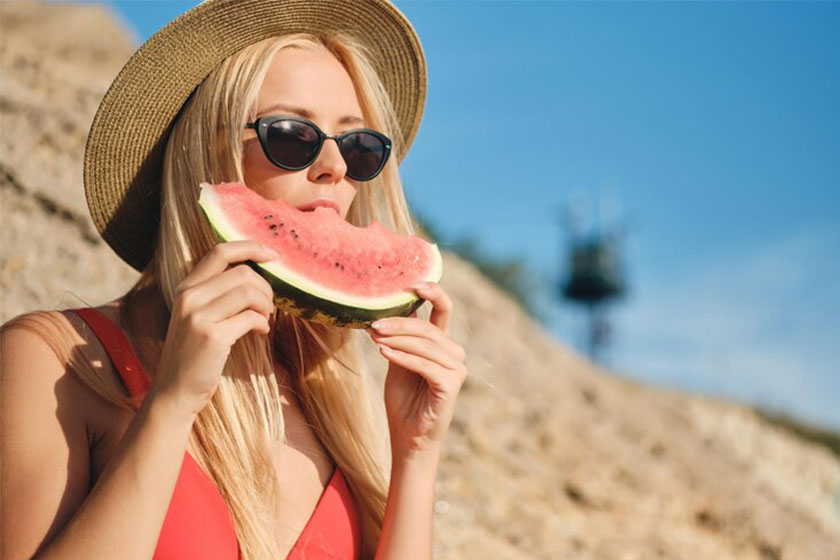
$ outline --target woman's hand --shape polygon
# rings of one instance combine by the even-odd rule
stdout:
[[[452,419],[457,395],[468,373],[464,364],[465,350],[451,339],[448,334],[453,304],[438,283],[428,283],[428,288],[416,290],[419,295],[432,303],[433,307],[429,322],[416,317],[416,312],[408,317],[391,317],[381,320],[388,328],[373,327],[366,330],[379,345],[381,353],[390,363],[385,382],[384,395],[394,457],[430,450],[439,445]]]
[[[247,332],[254,331],[266,334],[270,331],[269,320],[274,309],[273,295],[269,283],[246,264],[233,265],[247,260],[264,261],[276,258],[266,247],[253,241],[236,241],[217,244],[199,261],[195,267],[178,285],[165,341],[150,393],[163,394],[173,397],[185,413],[197,415],[209,402],[217,388],[232,345]]]

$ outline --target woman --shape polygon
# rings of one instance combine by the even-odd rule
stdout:
[[[274,308],[270,286],[241,262],[273,258],[265,248],[251,242],[216,243],[196,205],[199,182],[242,181],[266,198],[282,198],[295,206],[323,197],[334,200],[342,218],[361,226],[375,219],[401,233],[413,233],[397,169],[418,128],[425,96],[425,69],[420,42],[403,16],[387,1],[306,3],[295,8],[283,0],[231,2],[208,0],[157,33],[128,62],[104,98],[91,129],[85,159],[86,191],[94,222],[114,251],[143,274],[127,295],[96,308],[30,313],[13,319],[2,328],[3,557],[83,558],[430,558],[434,485],[442,438],[451,421],[457,394],[466,376],[464,351],[448,335],[453,303],[438,284],[417,291],[433,305],[429,322],[414,316],[389,318],[390,330],[341,329],[304,321]],[[364,127],[393,139],[393,155],[372,178],[327,138],[307,167],[293,171],[271,162],[249,124],[266,115],[302,118],[331,136]],[[370,381],[359,360],[359,345],[366,336],[381,344],[388,366],[383,397],[388,426],[380,426],[366,396]],[[389,433],[390,466],[378,448]]]

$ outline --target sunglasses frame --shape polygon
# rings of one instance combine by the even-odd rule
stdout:
[[[362,178],[351,174],[348,166],[347,176],[353,180],[362,181],[368,181],[373,179],[381,172],[388,160],[392,149],[392,142],[387,136],[375,130],[366,128],[360,128],[349,130],[337,135],[329,135],[324,132],[313,122],[305,118],[285,115],[267,115],[258,118],[254,121],[244,125],[244,129],[253,129],[256,133],[266,158],[274,165],[283,169],[294,171],[302,170],[310,166],[315,162],[323,147],[324,143],[327,139],[335,140],[341,151],[341,141],[350,135],[361,132],[373,135],[383,143],[384,153],[382,160],[378,168],[369,176]],[[294,167],[276,161],[270,152],[268,145],[268,131],[270,126],[279,121],[292,121],[304,124],[314,129],[318,137],[318,145],[312,158],[305,165]]]

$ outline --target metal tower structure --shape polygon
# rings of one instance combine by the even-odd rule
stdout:
[[[599,361],[610,340],[611,327],[608,315],[608,305],[626,294],[626,284],[622,262],[622,251],[623,231],[617,223],[608,228],[602,226],[600,212],[594,227],[586,228],[582,203],[578,202],[568,202],[561,220],[567,231],[568,237],[567,252],[564,259],[566,266],[558,286],[559,295],[566,300],[586,308],[589,320],[587,351],[591,359]]]

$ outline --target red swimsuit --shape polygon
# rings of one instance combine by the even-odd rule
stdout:
[[[189,453],[185,452],[184,459],[159,537],[154,556],[154,560],[237,560],[240,554],[231,515],[217,487]],[[324,560],[328,559],[357,560],[361,554],[361,538],[357,511],[342,472],[337,466],[313,513],[286,560]],[[139,404],[149,387],[149,381],[129,341],[118,325],[94,308],[80,308],[71,310],[83,318],[93,330],[107,351],[129,392]]]

